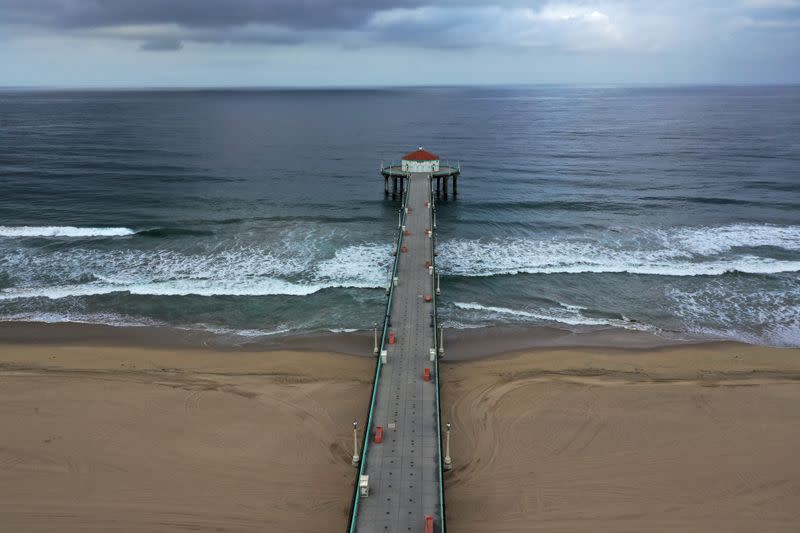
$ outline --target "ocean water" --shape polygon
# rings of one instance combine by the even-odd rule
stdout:
[[[554,326],[574,330],[615,327],[648,331],[671,338],[724,338],[771,345],[800,346],[800,87],[709,87],[623,88],[529,87],[354,90],[79,91],[0,91],[0,320],[68,321],[181,327],[248,337],[369,328],[382,315],[398,202],[384,196],[378,166],[420,145],[462,165],[458,198],[439,202],[440,260],[443,290],[440,313],[447,327],[470,328],[497,324]]]

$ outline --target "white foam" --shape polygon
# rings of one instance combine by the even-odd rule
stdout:
[[[300,248],[293,246],[274,247],[267,250],[251,246],[192,254],[181,253],[173,250],[113,250],[79,249],[30,253],[24,249],[13,250],[0,258],[0,267],[14,273],[16,287],[0,290],[0,300],[40,297],[55,299],[73,296],[86,296],[125,292],[130,294],[176,296],[183,295],[218,296],[309,295],[328,288],[379,288],[385,285],[391,260],[390,245],[368,244],[348,246],[336,251],[332,257],[320,260],[318,252],[301,242]]]
[[[800,250],[800,225],[782,226],[763,224],[734,224],[725,226],[680,228],[659,232],[666,247],[678,247],[697,254],[710,255],[726,252],[738,247],[772,246],[794,251]]]
[[[134,230],[122,227],[84,227],[62,226],[0,226],[0,237],[102,237],[125,236],[135,234]]]
[[[800,306],[796,302],[800,301],[800,289],[787,280],[772,288],[764,288],[755,292],[744,286],[740,287],[735,281],[722,282],[715,280],[693,290],[671,288],[665,292],[674,307],[674,312],[681,320],[688,331],[702,335],[735,340],[756,344],[764,344],[778,346],[800,346]]]
[[[40,298],[57,299],[69,297],[80,297],[118,293],[126,293],[134,295],[169,296],[186,296],[190,295],[207,296],[265,296],[272,295],[305,296],[330,288],[374,288],[371,284],[354,282],[350,283],[296,283],[274,278],[263,278],[256,280],[179,280],[133,284],[118,283],[94,283],[26,288],[11,288],[0,291],[0,300],[10,300],[24,298]]]
[[[192,326],[180,326],[175,329],[191,331],[198,330],[207,331],[211,333],[225,335],[232,335],[251,338],[256,337],[261,337],[278,335],[291,332],[294,329],[284,325],[279,325],[275,330],[245,329],[236,329],[219,326],[212,326],[200,323]]]
[[[501,315],[520,318],[524,321],[534,321],[553,322],[576,326],[612,326],[638,330],[654,330],[655,328],[642,324],[630,322],[624,320],[595,318],[582,315],[580,311],[585,308],[572,305],[561,305],[536,312],[519,310],[502,307],[482,305],[474,302],[454,302],[455,307],[465,310],[477,311],[488,319]]]
[[[531,273],[553,274],[558,273],[626,273],[650,275],[679,276],[719,275],[730,272],[765,274],[800,271],[800,261],[745,255],[708,259],[695,257],[691,250],[680,246],[669,248],[630,248],[610,242],[561,240],[553,239],[522,239],[454,240],[441,243],[439,264],[444,273],[465,276],[488,276],[508,274]]]
[[[335,280],[341,283],[350,283],[359,286],[380,287],[386,284],[392,262],[391,245],[370,243],[366,244],[348,246],[336,251],[332,258],[323,260],[313,266],[314,278],[318,280]]]
[[[168,324],[150,319],[138,317],[133,317],[110,313],[95,313],[91,314],[79,313],[35,312],[25,312],[6,315],[0,315],[0,321],[15,322],[39,322],[51,324],[58,323],[97,324],[102,325],[136,327],[148,326],[152,327],[161,326],[165,326]]]
[[[199,323],[188,326],[182,325],[175,326],[168,323],[140,317],[133,317],[109,313],[95,313],[91,314],[75,313],[30,312],[5,315],[0,315],[0,321],[15,322],[37,322],[50,324],[61,323],[84,324],[94,324],[121,327],[167,327],[187,331],[206,331],[216,334],[232,335],[244,337],[260,337],[277,335],[293,331],[293,329],[285,325],[279,325],[273,330],[249,329],[236,329]]]

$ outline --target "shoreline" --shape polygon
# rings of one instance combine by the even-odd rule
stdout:
[[[150,326],[120,326],[73,322],[0,321],[0,345],[67,345],[214,350],[227,353],[246,352],[297,351],[331,352],[368,357],[372,355],[372,330],[364,330],[349,332],[315,332],[258,336],[254,337],[192,329]],[[498,356],[519,351],[552,348],[615,348],[624,350],[653,349],[681,346],[728,343],[759,347],[741,341],[692,337],[664,337],[651,332],[613,328],[605,328],[579,332],[547,326],[488,326],[479,328],[445,329],[445,361],[471,360]]]

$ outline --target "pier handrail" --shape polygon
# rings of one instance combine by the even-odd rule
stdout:
[[[382,161],[380,172],[386,177],[407,177],[412,173],[409,171],[402,170],[402,165],[392,163],[384,164]],[[440,167],[440,169],[432,172],[432,177],[440,177],[451,176],[460,174],[460,161],[456,167],[451,166],[451,163]]]
[[[385,312],[383,329],[376,367],[366,425],[363,432],[363,443],[358,472],[356,478],[353,503],[349,529],[349,533],[354,533],[356,524],[360,498],[359,481],[363,474],[366,462],[369,442],[369,435],[371,430],[373,413],[382,364],[381,354],[384,349],[388,330],[394,286],[394,279],[396,275],[404,236],[402,226],[406,224],[407,211],[408,187],[404,192],[401,207],[401,222],[396,243],[394,260]],[[438,376],[437,378],[437,403],[438,401]],[[441,457],[440,459],[440,477],[441,475]],[[440,456],[441,454],[441,441],[440,443]]]
[[[437,273],[436,266],[436,245],[437,241],[436,230],[434,227],[435,213],[436,206],[433,202],[432,182],[428,182],[428,192],[429,204],[431,237],[430,258],[433,267],[432,294],[433,314],[434,336],[434,360],[435,362],[434,369],[436,393],[436,430],[438,449],[438,469],[441,522],[439,532],[445,533],[446,529],[446,519],[445,502],[443,486],[443,470],[440,411],[441,413],[440,400],[439,361],[439,345],[436,280]]]

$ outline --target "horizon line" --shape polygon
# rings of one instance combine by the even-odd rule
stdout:
[[[0,91],[28,90],[35,91],[71,91],[75,90],[98,91],[184,91],[267,90],[371,90],[485,88],[559,87],[602,88],[668,88],[693,87],[697,88],[750,87],[793,87],[800,86],[800,82],[608,82],[604,83],[588,82],[543,82],[527,83],[516,82],[510,83],[431,84],[401,85],[380,85],[376,84],[350,85],[279,85],[161,85],[1,85]]]

